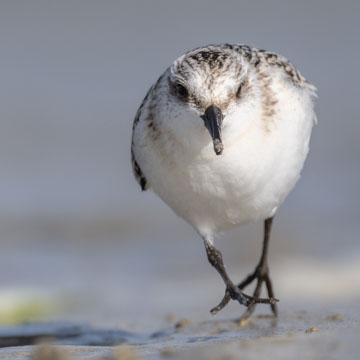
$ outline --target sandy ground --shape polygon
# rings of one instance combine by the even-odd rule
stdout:
[[[359,263],[357,253],[345,258],[327,258],[291,257],[292,250],[272,252],[271,267],[276,294],[280,299],[278,321],[271,317],[267,306],[259,306],[249,322],[240,324],[234,321],[243,311],[239,304],[232,302],[214,318],[208,311],[222,298],[224,287],[220,278],[208,264],[200,243],[188,242],[185,247],[181,242],[142,241],[123,243],[109,240],[101,242],[58,242],[51,244],[38,240],[35,251],[30,248],[35,243],[11,242],[0,255],[0,280],[4,285],[1,293],[0,310],[0,359],[115,359],[212,359],[216,360],[247,359],[276,359],[357,359],[360,348],[360,304]],[[223,249],[231,276],[239,280],[253,268],[255,260],[232,256],[232,251],[238,245],[226,242],[218,242]],[[246,251],[256,259],[258,244],[254,242]],[[57,350],[35,346],[44,342],[56,344]],[[23,325],[11,325],[11,319],[4,316],[13,313],[14,323],[28,321]],[[13,276],[8,280],[9,269]]]
[[[32,357],[38,359],[151,359],[215,359],[219,360],[242,359],[269,359],[269,353],[273,359],[358,359],[360,331],[360,306],[350,306],[335,312],[324,309],[311,312],[307,311],[293,311],[283,312],[278,319],[263,315],[254,316],[249,322],[240,324],[230,320],[218,320],[194,322],[190,319],[177,320],[168,316],[169,325],[151,333],[137,333],[114,328],[108,329],[66,324],[36,324],[3,329],[0,334],[0,340],[14,338],[21,335],[29,340],[38,342],[47,334],[52,338],[58,336],[58,340],[51,343],[57,343],[55,350],[48,347],[50,345],[6,347],[0,350],[0,359],[28,359]]]
[[[268,306],[259,306],[249,323],[238,324],[234,321],[243,311],[239,304],[232,302],[220,313],[213,318],[208,311],[222,298],[224,286],[218,275],[208,264],[201,241],[179,241],[183,238],[196,239],[196,235],[185,228],[184,233],[172,234],[172,241],[165,241],[154,232],[154,239],[137,233],[135,239],[125,233],[127,241],[119,241],[117,231],[113,238],[101,238],[96,234],[92,237],[87,233],[74,235],[74,240],[50,241],[36,232],[31,239],[21,236],[3,244],[0,260],[0,281],[2,285],[0,296],[0,359],[27,359],[31,356],[37,359],[161,359],[165,358],[184,359],[270,359],[306,359],[357,359],[360,348],[360,262],[359,251],[336,256],[322,255],[308,256],[283,234],[278,235],[273,242],[270,257],[270,266],[280,312],[277,322],[270,316]],[[251,241],[239,243],[237,233],[219,241],[218,245],[223,252],[230,276],[237,282],[254,268],[262,241],[252,241],[262,230],[255,227],[255,236],[242,231],[242,237]],[[60,357],[47,348],[35,348],[45,340],[57,344]]]

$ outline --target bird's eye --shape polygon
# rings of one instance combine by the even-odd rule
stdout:
[[[178,82],[175,86],[175,89],[176,93],[179,97],[184,99],[187,98],[188,94],[188,92],[184,85],[183,85],[179,83]]]
[[[242,87],[242,83],[238,88],[236,93],[236,97],[240,98],[241,97]]]

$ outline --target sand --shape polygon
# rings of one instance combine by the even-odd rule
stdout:
[[[105,328],[65,323],[38,323],[8,327],[3,327],[0,333],[0,345],[15,344],[17,339],[22,346],[13,346],[0,349],[0,359],[15,359],[20,360],[32,358],[37,360],[56,359],[125,359],[129,360],[142,359],[215,359],[219,360],[242,359],[269,359],[269,353],[273,359],[358,359],[360,332],[360,306],[355,305],[344,308],[313,309],[313,311],[297,310],[282,311],[278,319],[268,315],[255,315],[247,322],[237,323],[230,319],[197,321],[190,319],[176,319],[175,315],[165,317],[169,325],[152,332],[131,332],[118,328]],[[26,344],[48,344],[46,345],[30,345]],[[57,344],[54,349],[50,344]]]

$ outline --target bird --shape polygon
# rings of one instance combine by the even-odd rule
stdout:
[[[314,107],[317,90],[288,59],[276,53],[246,45],[225,43],[198,47],[187,52],[175,60],[149,89],[137,112],[133,123],[131,145],[131,162],[134,175],[142,190],[152,189],[176,214],[192,226],[203,240],[208,260],[220,275],[225,285],[225,294],[219,304],[210,310],[215,315],[232,300],[237,301],[246,308],[240,319],[248,319],[258,303],[269,304],[274,317],[278,315],[277,301],[271,281],[267,257],[273,219],[277,211],[298,180],[309,150],[309,143],[313,125],[317,122]],[[226,270],[221,252],[214,246],[218,235],[232,228],[260,220],[265,225],[261,257],[254,271],[238,284],[232,281]],[[255,280],[256,286],[251,296],[243,290]],[[269,297],[259,298],[263,284]]]

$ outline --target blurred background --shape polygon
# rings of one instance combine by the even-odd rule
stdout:
[[[280,308],[343,305],[360,302],[360,206],[359,79],[358,64],[360,56],[359,37],[360,3],[356,0],[311,0],[293,1],[267,0],[133,1],[39,1],[3,0],[0,4],[0,247],[0,323],[5,324],[37,319],[66,319],[139,328],[161,322],[167,313],[210,319],[209,309],[221,299],[224,289],[220,277],[208,264],[201,240],[189,225],[177,217],[151,192],[142,193],[132,174],[130,163],[130,139],[133,118],[148,88],[175,58],[195,47],[211,43],[244,43],[278,52],[291,60],[318,89],[319,95],[316,106],[319,124],[314,128],[309,156],[300,181],[278,213],[274,224],[269,261],[276,293],[281,300]],[[217,241],[234,282],[241,279],[254,268],[260,255],[262,238],[262,223],[257,223],[225,234]],[[235,317],[241,310],[237,304],[231,304],[219,317]]]

